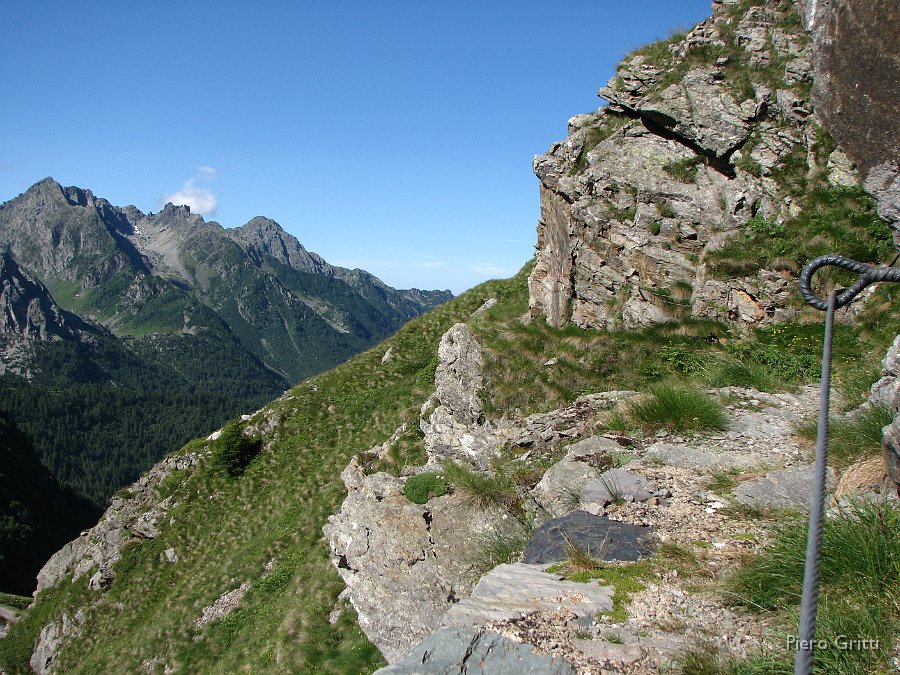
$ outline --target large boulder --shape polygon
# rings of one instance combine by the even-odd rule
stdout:
[[[601,560],[634,561],[653,553],[656,547],[655,528],[637,526],[578,510],[565,516],[548,520],[534,532],[523,553],[523,562],[531,564],[543,564],[566,561],[569,557],[568,546],[575,546],[581,551]]]
[[[341,475],[349,493],[337,514],[330,517],[323,531],[331,547],[332,560],[347,587],[343,594],[356,609],[360,627],[390,663],[398,660],[413,646],[437,628],[444,613],[457,599],[469,594],[475,574],[474,562],[490,534],[504,525],[504,514],[492,511],[473,511],[459,495],[448,495],[432,499],[424,505],[411,503],[403,494],[403,480],[383,473],[365,476],[354,459]]]
[[[565,661],[553,656],[536,654],[530,645],[515,642],[496,633],[473,627],[445,627],[436,632],[421,643],[399,662],[377,671],[375,675],[572,675],[576,672]]]

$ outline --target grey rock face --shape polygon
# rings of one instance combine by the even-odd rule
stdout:
[[[75,580],[93,569],[90,588],[99,589],[107,588],[114,580],[113,565],[120,559],[122,547],[134,538],[151,539],[157,537],[157,525],[171,506],[168,498],[159,501],[155,489],[173,470],[190,468],[201,460],[198,452],[186,455],[168,457],[156,465],[129,488],[130,497],[113,497],[110,506],[96,525],[55,553],[38,573],[36,593],[55,585],[70,573]]]
[[[530,646],[515,642],[498,634],[473,627],[463,628],[449,627],[440,629],[421,643],[399,662],[377,671],[376,675],[572,675],[576,672],[564,661],[556,657],[535,654]]]
[[[766,101],[749,99],[738,104],[733,95],[721,85],[722,75],[714,68],[698,68],[688,72],[680,83],[671,85],[659,93],[659,98],[626,96],[619,96],[615,89],[607,88],[601,89],[600,95],[614,104],[618,104],[663,127],[685,140],[695,144],[706,152],[717,157],[726,157],[738,147],[749,135],[752,130],[752,123],[764,109]]]
[[[795,509],[802,511],[808,510],[812,492],[814,469],[813,465],[799,465],[768,473],[762,477],[742,483],[733,490],[734,497],[741,503],[759,508],[772,507]],[[833,473],[829,474],[829,489],[834,487]]]
[[[438,350],[439,361],[435,375],[435,392],[422,407],[420,425],[425,437],[425,445],[431,462],[439,462],[448,458],[484,466],[497,449],[491,439],[493,428],[484,423],[480,394],[483,384],[482,370],[483,366],[482,348],[474,334],[464,323],[458,323],[451,327],[442,337]]]
[[[346,585],[345,595],[356,609],[360,626],[389,662],[395,661],[436,628],[442,615],[458,598],[466,595],[471,587],[474,561],[482,539],[494,529],[502,527],[503,513],[474,512],[457,496],[449,495],[433,499],[424,505],[412,504],[402,493],[403,480],[380,473],[365,477],[354,461],[341,474],[349,493],[338,514],[331,517],[323,530],[331,548],[333,562]]]
[[[584,511],[576,511],[565,516],[547,521],[534,533],[523,554],[523,562],[531,564],[543,564],[567,560],[566,545],[567,541],[598,559],[632,561],[651,554],[656,547],[653,528],[644,528],[594,515]]]
[[[518,563],[499,565],[479,580],[471,596],[450,607],[442,621],[444,626],[483,626],[489,623],[521,618],[534,612],[545,611],[567,610],[573,613],[580,624],[590,626],[598,613],[612,610],[612,587],[566,581],[555,575],[543,571],[542,566]]]
[[[54,301],[46,287],[32,274],[20,266],[9,251],[1,251],[0,256],[0,335],[11,335],[35,339],[40,341],[90,339],[90,334],[100,332],[99,328],[88,324],[77,316],[60,308]]]
[[[816,123],[808,97],[811,57],[810,38],[783,7],[773,3],[744,9],[735,3],[713,3],[713,16],[687,33],[683,40],[667,46],[681,69],[662,67],[648,54],[637,54],[620,65],[616,75],[599,94],[611,103],[595,112],[570,119],[568,137],[534,160],[534,170],[540,181],[541,206],[535,266],[529,278],[530,313],[558,327],[570,321],[580,326],[637,328],[689,316],[759,326],[791,320],[790,299],[796,288],[796,277],[789,271],[766,270],[733,278],[712,275],[707,256],[724,246],[756,215],[779,222],[797,215],[797,207],[776,178],[803,151],[813,172],[829,158],[814,153]],[[762,81],[741,88],[728,78],[737,57],[753,76],[752,67],[770,68],[774,58],[785,60],[784,85],[774,92]],[[858,184],[852,164],[832,156],[830,175],[833,184]],[[728,40],[743,50],[741,55],[706,59],[702,50],[723,50]],[[745,15],[731,16],[739,8]]]
[[[60,642],[60,626],[56,623],[50,623],[43,627],[41,631],[34,651],[30,659],[29,664],[34,672],[38,675],[47,675],[50,671],[50,666],[58,651]]]
[[[873,385],[869,399],[870,404],[888,405],[895,413],[892,423],[884,428],[882,446],[886,471],[896,497],[900,498],[900,335],[898,335],[889,349],[884,359],[882,369],[882,378]]]
[[[750,469],[762,463],[762,457],[749,452],[738,455],[732,453],[714,452],[684,445],[659,442],[647,447],[647,456],[655,460],[672,465],[690,469]]]

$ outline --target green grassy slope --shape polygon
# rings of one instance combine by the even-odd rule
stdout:
[[[413,321],[388,340],[331,371],[311,378],[268,407],[281,421],[272,441],[240,478],[229,478],[207,466],[166,481],[163,487],[178,504],[170,511],[175,523],[163,522],[158,539],[132,545],[117,566],[117,578],[109,592],[98,594],[86,590],[87,576],[41,593],[35,610],[0,643],[0,662],[8,672],[27,672],[26,663],[41,627],[58,616],[57,608],[81,606],[87,615],[79,637],[58,657],[59,672],[137,672],[145,660],[159,658],[185,672],[370,672],[382,659],[360,632],[349,610],[333,625],[327,621],[343,585],[330,563],[320,529],[345,496],[339,475],[353,454],[382,442],[404,421],[416,422],[419,406],[432,388],[437,345],[441,334],[511,282],[489,282]],[[197,631],[192,627],[203,608],[246,580],[252,584],[238,611]],[[180,559],[177,565],[161,562],[160,553],[174,547]],[[381,355],[392,345],[395,357],[382,366]],[[274,559],[274,567],[267,572],[265,564]],[[203,440],[187,447],[204,447]],[[524,288],[523,276],[514,282]]]

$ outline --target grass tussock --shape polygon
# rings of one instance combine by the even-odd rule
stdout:
[[[900,627],[900,528],[900,508],[889,502],[856,502],[845,508],[837,517],[828,519],[823,530],[820,575],[821,588],[815,637],[827,646],[814,652],[817,672],[840,674],[854,672],[886,672],[892,648]],[[772,546],[744,564],[729,580],[728,589],[733,601],[754,611],[765,611],[783,618],[787,635],[795,630],[802,585],[806,539],[806,525],[798,522],[787,526],[780,532]],[[778,670],[747,670],[748,664],[718,660],[721,670],[711,672],[781,672]],[[779,668],[792,659],[788,653],[758,656],[757,661]],[[866,648],[840,648],[841,639],[859,637],[873,640]]]
[[[646,433],[652,433],[661,429],[673,432],[696,432],[720,430],[726,428],[727,418],[720,403],[705,393],[682,384],[660,384],[650,388],[648,395],[628,405],[626,417]]]
[[[481,509],[498,508],[505,510],[517,516],[522,516],[524,511],[516,488],[516,484],[503,465],[497,463],[494,473],[483,472],[461,463],[450,460],[444,464],[444,474],[446,478],[465,499],[473,506]]]
[[[882,428],[892,422],[895,413],[886,405],[874,405],[859,412],[849,419],[834,418],[829,421],[828,454],[830,463],[837,468],[843,469],[863,459],[880,456],[883,436]],[[800,435],[810,441],[815,441],[817,436],[817,420],[812,418],[803,422],[797,429]]]
[[[498,565],[517,562],[534,532],[534,524],[528,518],[508,518],[501,527],[481,536],[477,549],[478,553],[473,562],[476,573],[480,576],[486,573]]]
[[[900,530],[900,510],[890,502],[859,502],[845,508],[839,517],[827,519],[823,530],[820,578],[823,587],[841,588],[852,594],[877,595],[892,599],[895,605],[900,599]],[[742,568],[731,580],[731,591],[736,601],[751,608],[776,609],[800,602],[806,542],[806,525],[801,522],[788,526],[781,532],[773,546]]]

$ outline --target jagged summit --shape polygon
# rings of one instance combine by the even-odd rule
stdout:
[[[80,333],[97,332],[98,328],[89,324],[76,315],[65,311],[56,304],[46,287],[33,275],[18,265],[8,250],[2,250],[0,254],[0,334],[29,338],[41,341],[78,339]],[[0,364],[0,372],[2,372],[6,364]]]
[[[335,269],[316,254],[310,252],[294,237],[288,233],[274,220],[258,215],[242,226],[227,231],[230,236],[243,245],[251,255],[267,255],[299,271],[312,273],[333,275]]]

